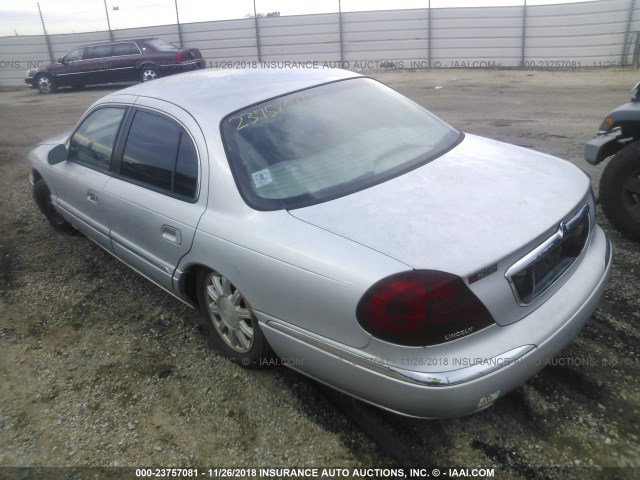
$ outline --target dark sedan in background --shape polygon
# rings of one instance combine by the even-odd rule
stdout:
[[[162,76],[205,67],[205,61],[197,48],[181,49],[161,39],[155,38],[143,38],[98,44],[74,48],[56,62],[45,67],[29,70],[24,81],[30,86],[38,88],[41,93],[53,93],[58,87],[67,86],[80,88],[86,85],[120,82],[147,81]]]

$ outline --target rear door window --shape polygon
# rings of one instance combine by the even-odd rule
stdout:
[[[112,54],[114,56],[120,56],[138,54],[140,53],[137,46],[131,42],[123,43],[114,44]]]
[[[198,169],[198,162],[196,150],[191,139],[182,128],[172,121],[162,116],[144,111],[137,111],[130,127],[120,167],[121,176],[143,186],[180,197],[191,199],[196,197]]]

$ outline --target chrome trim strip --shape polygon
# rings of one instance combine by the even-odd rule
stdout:
[[[98,70],[90,70],[75,72],[69,72],[56,74],[55,76],[60,77],[74,75],[83,74],[87,75],[97,73],[108,72],[120,70],[127,70],[136,69],[139,67],[133,66],[129,66],[127,67],[109,68]],[[161,69],[174,68],[183,68],[186,66],[191,66],[200,63],[202,59],[196,59],[178,63],[168,63],[164,65],[154,65]]]
[[[522,357],[534,349],[535,345],[524,345],[510,350],[494,357],[485,359],[479,359],[481,362],[456,370],[448,371],[434,374],[411,371],[390,367],[395,371],[401,373],[404,377],[414,381],[414,383],[418,383],[430,385],[441,385],[445,386],[461,384],[487,375],[500,369],[516,362]]]
[[[133,66],[129,66],[131,67],[126,67],[110,68],[98,70],[90,70],[75,72],[70,72],[57,74],[56,76],[59,77],[65,76],[82,74],[89,75],[89,74],[105,72],[121,70],[134,69],[137,67]]]
[[[380,358],[358,354],[335,345],[276,321],[270,320],[265,324],[274,330],[294,338],[333,356],[344,362],[361,367],[394,379],[423,386],[438,387],[451,386],[471,381],[494,372],[515,362],[534,349],[536,345],[523,345],[491,358],[484,359],[479,363],[455,370],[434,373],[406,370],[390,365]]]
[[[542,295],[558,281],[571,267],[582,254],[575,258],[558,277],[551,282],[541,291],[536,294],[529,302],[525,302],[520,296],[512,277],[529,268],[537,262],[549,252],[559,246],[562,242],[566,234],[570,233],[577,228],[585,216],[588,217],[588,229],[586,245],[591,234],[591,217],[589,205],[587,204],[570,219],[566,222],[562,221],[554,234],[533,250],[509,267],[505,273],[506,277],[519,305],[525,306],[529,305]]]

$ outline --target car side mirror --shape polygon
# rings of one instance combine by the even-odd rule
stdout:
[[[65,63],[63,58],[62,57],[58,59],[57,62],[58,63],[63,64]]]
[[[67,150],[64,144],[59,144],[49,151],[47,160],[50,165],[55,165],[64,161],[67,159]]]

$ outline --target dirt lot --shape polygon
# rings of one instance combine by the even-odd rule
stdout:
[[[461,419],[430,421],[407,420],[341,397],[340,404],[364,412],[375,427],[376,442],[356,427],[316,384],[283,367],[251,372],[232,366],[207,348],[197,329],[198,315],[133,272],[83,237],[67,238],[55,233],[32,203],[26,158],[30,145],[73,125],[90,103],[114,89],[104,87],[45,96],[26,89],[0,91],[0,319],[0,467],[23,466],[341,467],[390,467],[409,462],[431,467],[495,468],[495,478],[636,478],[640,473],[640,292],[640,246],[622,238],[598,212],[598,222],[610,233],[615,249],[613,275],[602,303],[578,338],[540,374],[481,413]],[[602,168],[590,168],[582,159],[583,147],[608,111],[629,98],[629,89],[638,79],[638,71],[500,71],[444,70],[436,71],[373,73],[460,129],[560,156],[586,169],[596,180]],[[10,472],[0,468],[0,478]]]

